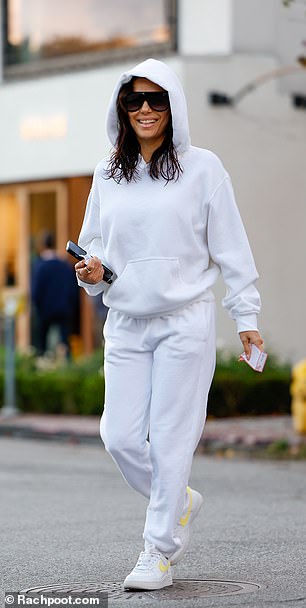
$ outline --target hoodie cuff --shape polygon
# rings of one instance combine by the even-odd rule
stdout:
[[[95,296],[104,291],[105,286],[106,284],[103,280],[98,283],[94,284],[90,284],[82,281],[78,278],[78,284],[79,286],[84,288],[87,294],[91,296]]]
[[[245,315],[242,315],[236,318],[237,330],[238,335],[240,332],[247,331],[258,331],[257,320],[257,315],[255,314],[249,314]]]

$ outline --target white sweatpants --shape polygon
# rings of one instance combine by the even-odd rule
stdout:
[[[146,542],[153,543],[166,556],[180,547],[180,539],[176,537],[174,531],[186,505],[186,490],[191,469],[193,455],[202,433],[206,415],[207,397],[215,367],[215,302],[197,301],[176,312],[153,318],[133,318],[110,309],[104,328],[105,346],[105,405],[101,423],[101,436],[106,448],[116,463],[128,484],[149,499],[143,536]]]

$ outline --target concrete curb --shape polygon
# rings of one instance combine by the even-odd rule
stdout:
[[[298,435],[293,429],[291,416],[265,416],[260,417],[208,419],[197,450],[201,454],[220,453],[226,451],[230,453],[247,453],[262,452],[271,446],[275,446],[275,452],[285,453],[286,451],[293,456],[297,454],[306,447],[306,436]],[[101,444],[99,429],[100,417],[91,416],[42,415],[28,414],[23,414],[13,417],[0,416],[0,436],[5,437],[65,442],[72,443]]]

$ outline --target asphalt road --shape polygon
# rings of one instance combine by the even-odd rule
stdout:
[[[125,484],[111,459],[101,447],[2,438],[0,442],[1,532],[1,566],[2,590],[16,591],[25,588],[56,584],[79,583],[83,585],[105,581],[117,581],[119,585],[134,565],[142,548],[142,531],[147,501]],[[191,485],[205,495],[205,504],[193,526],[192,542],[186,558],[172,570],[175,579],[197,579],[229,581],[246,581],[258,584],[261,588],[253,593],[178,600],[158,600],[145,596],[110,600],[113,607],[152,605],[174,608],[218,607],[279,608],[283,607],[300,608],[306,605],[306,463],[219,459],[212,457],[197,456],[194,460]]]

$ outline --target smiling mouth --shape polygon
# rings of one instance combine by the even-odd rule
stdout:
[[[158,121],[155,119],[138,119],[138,121],[140,124],[147,125],[154,124]]]

